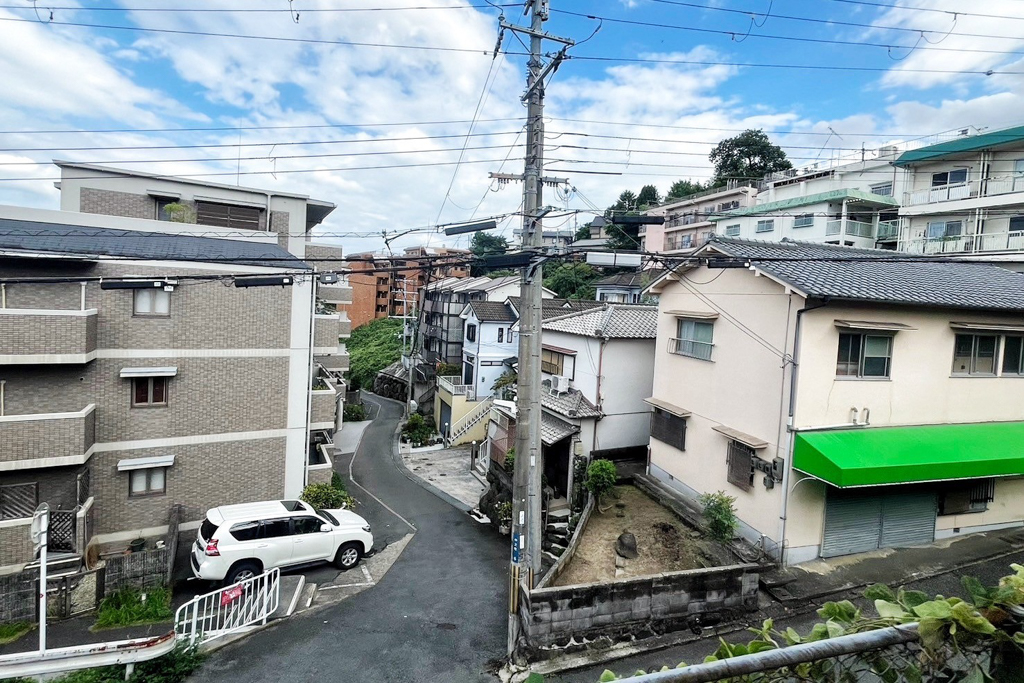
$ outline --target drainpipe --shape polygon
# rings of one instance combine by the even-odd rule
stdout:
[[[86,292],[87,282],[80,282],[80,310],[86,310]]]
[[[0,380],[0,416],[5,416],[5,388],[6,380]]]
[[[840,238],[840,245],[844,244],[847,231],[848,209],[848,199],[844,199],[842,203]]]
[[[6,301],[6,284],[0,284],[0,308],[5,309],[7,308]]]
[[[783,474],[782,489],[783,493],[782,512],[780,521],[779,558],[784,564],[784,555],[786,543],[786,533],[788,517],[788,505],[790,493],[789,484],[792,478],[792,460],[795,437],[795,431],[793,427],[798,376],[800,344],[802,325],[802,316],[807,312],[828,306],[832,301],[827,297],[819,304],[797,310],[794,328],[794,336],[792,360],[792,369],[790,373],[790,390],[787,429],[789,436],[786,452],[787,456]]]

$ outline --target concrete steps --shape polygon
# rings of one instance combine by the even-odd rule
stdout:
[[[82,557],[74,553],[49,553],[47,559],[47,578],[57,578],[78,573],[82,567]],[[23,571],[29,571],[38,572],[40,565],[39,561],[37,560],[24,566]]]

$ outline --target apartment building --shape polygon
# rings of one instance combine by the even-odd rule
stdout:
[[[320,219],[307,217],[301,196],[269,197],[266,192],[196,183],[88,167],[89,174],[69,164],[62,165],[62,202],[76,206],[64,193],[88,200],[88,213],[0,207],[0,444],[0,565],[10,571],[33,559],[27,530],[33,508],[45,501],[53,511],[51,550],[80,557],[90,543],[111,544],[165,532],[170,506],[183,504],[186,524],[198,524],[209,507],[258,499],[297,496],[305,484],[329,476],[329,449],[322,449],[336,429],[345,386],[335,375],[347,366],[345,318],[330,309],[352,297],[343,280],[290,251],[295,248],[313,260],[341,250],[309,244],[300,236]],[[235,201],[246,194],[268,200],[248,229],[236,224],[233,209],[216,225],[201,204]],[[166,197],[178,193],[178,206],[192,207],[194,223],[159,218],[156,195],[137,191],[140,186]]]
[[[668,273],[651,287],[660,294],[648,474],[657,485],[687,500],[719,489],[734,497],[742,535],[792,563],[882,548],[921,544],[966,533],[1024,525],[1024,402],[1019,386],[1024,373],[1024,276],[988,263],[936,261],[927,257],[892,262],[891,252],[795,242],[770,243],[717,237],[695,255],[736,261],[750,267],[720,268],[721,261],[687,267],[685,287],[678,273]]]
[[[662,268],[650,268],[644,270],[618,273],[604,277],[594,281],[595,299],[599,301],[615,303],[641,303],[647,295],[644,292],[648,285],[662,275]]]
[[[650,216],[663,216],[666,221],[662,224],[641,225],[638,230],[642,249],[649,252],[685,254],[704,244],[715,231],[715,225],[711,219],[718,214],[752,206],[758,193],[754,183],[730,181],[725,187],[713,188],[679,198],[672,198],[644,213]]]
[[[906,175],[906,184],[899,213],[902,219],[898,248],[902,251],[923,254],[1010,254],[1024,251],[1024,126],[974,135],[964,134],[948,140],[904,152],[894,162],[895,167]]]

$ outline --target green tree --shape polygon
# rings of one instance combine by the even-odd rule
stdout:
[[[666,199],[685,197],[703,191],[708,186],[698,181],[693,181],[686,179],[682,179],[673,183],[666,196]]]
[[[589,221],[588,223],[584,225],[579,227],[576,232],[574,237],[574,241],[577,241],[586,239],[590,239],[591,233],[591,229]]]
[[[609,460],[599,459],[590,463],[587,469],[586,486],[595,499],[595,504],[600,511],[600,504],[601,498],[613,490],[618,477],[616,465]]]
[[[593,299],[595,295],[595,289],[592,283],[602,275],[588,263],[572,263],[562,263],[548,270],[543,282],[545,287],[555,292],[558,297],[574,299]]]
[[[377,373],[400,358],[402,350],[402,320],[381,317],[354,329],[347,344],[350,357],[350,369],[347,374],[350,391],[365,388],[372,389]]]
[[[661,200],[659,190],[653,185],[644,185],[637,196],[637,208],[640,210],[659,204]]]
[[[482,259],[488,256],[504,254],[508,248],[507,240],[503,236],[489,234],[483,231],[474,233],[470,245],[470,250],[476,258]],[[471,272],[473,276],[487,275],[488,269],[486,265],[480,263],[472,265]]]
[[[729,179],[745,180],[755,180],[773,172],[792,168],[792,163],[788,160],[784,151],[778,146],[772,143],[763,130],[749,129],[733,137],[722,140],[711,152],[708,159],[714,164],[715,174],[711,184],[715,187],[724,186]]]

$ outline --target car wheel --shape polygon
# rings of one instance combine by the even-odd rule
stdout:
[[[355,542],[350,542],[342,545],[337,552],[334,562],[335,566],[340,569],[350,569],[356,566],[360,560],[361,554],[360,544]]]
[[[231,568],[225,578],[225,585],[231,585],[253,578],[261,573],[261,569],[258,563],[251,561],[246,561],[238,563]]]

